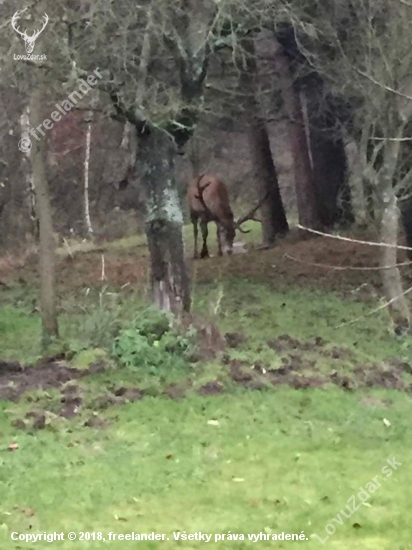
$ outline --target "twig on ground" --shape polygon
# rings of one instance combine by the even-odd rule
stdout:
[[[382,305],[377,308],[374,309],[369,312],[350,321],[345,322],[335,327],[337,329],[353,324],[370,316],[388,307],[394,302],[401,297],[406,295],[411,292],[412,292],[412,286],[405,291],[391,299],[389,302],[386,302]]]
[[[403,262],[394,265],[369,267],[342,266],[335,266],[324,264],[308,262],[307,261],[296,258],[285,253],[284,257],[295,262],[304,264],[310,266],[317,267],[339,271],[351,270],[354,271],[377,271],[387,269],[392,269],[395,267],[401,267],[411,265],[412,261]]]
[[[367,241],[349,238],[338,235],[334,235],[322,232],[318,230],[310,229],[299,224],[296,226],[300,229],[307,231],[311,233],[330,238],[347,242],[352,242],[358,244],[373,246],[392,248],[397,248],[403,250],[407,250],[411,251],[412,249],[411,247],[404,246],[400,245],[394,245],[387,243]]]
[[[101,276],[100,280],[102,281],[107,280],[107,278],[105,272],[105,258],[103,254],[102,254],[101,258],[102,268],[101,272]]]

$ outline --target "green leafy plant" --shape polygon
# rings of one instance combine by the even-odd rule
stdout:
[[[169,369],[179,367],[187,366],[189,356],[193,354],[195,347],[195,340],[196,330],[191,328],[183,334],[176,326],[171,316],[157,309],[151,307],[141,312],[131,325],[120,331],[114,342],[113,353],[120,362],[127,367],[144,369],[155,375],[161,369],[165,368]]]

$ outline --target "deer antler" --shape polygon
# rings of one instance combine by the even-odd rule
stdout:
[[[49,18],[46,12],[42,18],[44,20],[43,27],[38,31],[34,31],[33,36],[29,38],[32,38],[30,39],[36,38],[42,33],[48,22]]]
[[[27,8],[24,9],[20,11],[18,11],[13,15],[11,23],[14,30],[19,34],[24,37],[27,37],[27,30],[23,32],[22,33],[19,29],[19,27],[16,27],[16,23],[20,18],[21,14],[27,10]]]
[[[243,230],[240,226],[244,223],[249,220],[260,221],[253,217],[256,212],[268,198],[268,191],[267,191],[264,196],[258,203],[258,204],[251,209],[248,213],[241,217],[239,219],[235,224],[235,229],[237,229],[242,233],[248,233],[251,231],[249,230]]]

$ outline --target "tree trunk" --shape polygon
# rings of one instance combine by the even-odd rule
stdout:
[[[244,110],[249,123],[248,139],[252,160],[254,177],[257,183],[257,187],[260,197],[267,197],[261,207],[262,235],[263,239],[262,248],[268,248],[273,246],[277,235],[283,235],[287,233],[289,228],[280,192],[276,168],[274,164],[267,127],[261,114],[262,108],[260,104],[258,93],[258,85],[260,77],[254,38],[243,39],[243,47],[247,54],[246,63],[246,69],[242,74],[240,85],[243,93],[247,94],[244,106]]]
[[[366,191],[364,186],[363,169],[363,165],[361,157],[362,153],[362,147],[358,147],[355,141],[352,141],[346,145],[346,153],[348,160],[348,168],[349,172],[348,177],[348,183],[350,190],[352,202],[353,213],[356,225],[360,227],[367,225],[367,208]]]
[[[129,151],[131,146],[132,137],[133,131],[133,127],[131,123],[127,121],[124,124],[122,140],[121,143],[120,148],[126,151]]]
[[[412,260],[412,205],[412,198],[408,198],[407,200],[403,201],[401,208],[402,221],[404,230],[406,245],[407,247],[411,248],[411,250],[407,251],[408,260]]]
[[[86,147],[85,148],[84,175],[84,222],[86,233],[88,237],[93,237],[93,230],[91,222],[90,212],[89,189],[89,169],[90,163],[91,141],[92,123],[93,111],[89,111],[87,115]]]
[[[43,330],[43,344],[46,348],[54,337],[58,337],[58,324],[55,299],[55,244],[53,232],[53,227],[45,160],[46,137],[42,137],[38,140],[33,138],[31,155],[33,182],[36,195],[36,205],[40,231],[40,266],[41,288],[41,306]],[[43,119],[41,115],[43,94],[40,87],[35,87],[31,93],[30,110],[32,121],[32,127],[36,128],[42,123]]]
[[[346,179],[346,157],[342,140],[333,141],[333,139],[324,135],[320,130],[312,133],[313,174],[316,187],[321,221],[324,226],[329,227],[340,221],[353,222],[354,220],[351,209],[351,199],[350,192]]]
[[[188,145],[188,158],[190,162],[192,169],[192,174],[193,178],[194,178],[200,175],[201,167],[201,153],[200,140],[195,134],[191,139]]]
[[[31,221],[33,225],[33,234],[37,240],[39,237],[39,221],[37,217],[36,208],[35,191],[33,179],[31,163],[30,164],[31,145],[31,141],[29,132],[30,128],[30,109],[27,105],[20,119],[21,129],[21,148],[24,155],[24,163],[26,179],[26,188],[28,199],[28,209]]]
[[[146,196],[146,215],[145,226],[151,261],[151,283],[154,303],[160,308],[169,311],[177,315],[190,310],[190,284],[184,256],[184,246],[182,230],[183,226],[183,218],[175,178],[175,166],[176,146],[165,131],[153,129],[139,135],[139,147],[137,152],[136,167],[140,172],[142,185]]]
[[[298,210],[300,225],[314,229],[321,229],[322,225],[320,220],[318,203],[307,143],[307,138],[301,101],[300,92],[293,79],[290,71],[288,59],[283,52],[282,47],[278,42],[277,52],[274,59],[276,70],[279,76],[285,108],[290,120],[289,129],[289,134],[290,144],[294,159],[294,168]]]
[[[307,145],[316,193],[319,216],[322,225],[329,227],[339,222],[353,223],[354,219],[352,214],[350,189],[347,180],[347,159],[340,128],[338,123],[337,112],[338,107],[333,100],[332,96],[326,92],[324,82],[318,74],[309,74],[300,85],[300,97],[304,118],[307,140]]]
[[[280,193],[277,174],[271,151],[269,137],[266,126],[262,120],[255,119],[248,136],[253,159],[254,173],[260,193],[263,198],[267,193],[267,198],[261,207],[263,240],[263,247],[271,247],[274,243],[277,235],[285,235],[289,229]]]
[[[384,200],[384,206],[381,217],[381,242],[393,245],[390,247],[382,247],[380,263],[383,268],[382,273],[383,286],[387,302],[391,301],[390,308],[395,328],[395,332],[401,332],[409,328],[410,320],[410,313],[403,291],[401,276],[398,267],[396,267],[397,259],[398,225],[398,214],[397,201],[394,191],[390,190]],[[389,270],[387,266],[393,266]]]
[[[390,247],[382,247],[380,261],[383,285],[386,299],[390,302],[389,306],[392,316],[396,333],[404,332],[410,326],[410,312],[403,291],[400,272],[397,266],[398,222],[399,216],[395,191],[393,187],[393,180],[398,160],[400,141],[388,141],[385,145],[383,166],[379,175],[378,186],[378,196],[380,203],[379,219],[380,223],[381,242],[391,245]],[[403,136],[400,130],[399,137]]]

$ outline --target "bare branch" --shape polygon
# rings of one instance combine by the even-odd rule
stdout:
[[[412,292],[412,286],[405,291],[398,295],[394,297],[390,300],[377,308],[374,309],[369,312],[350,321],[342,323],[334,328],[338,329],[352,324],[353,324],[370,316],[388,307],[400,298],[405,296],[411,292]]]
[[[284,253],[284,257],[295,262],[303,264],[314,267],[318,267],[338,271],[378,271],[388,269],[392,269],[395,267],[402,267],[407,266],[412,264],[412,261],[409,261],[387,266],[366,267],[344,266],[335,266],[324,264],[309,262],[294,257]]]
[[[342,241],[365,245],[381,247],[394,248],[405,250],[412,250],[412,248],[400,245],[394,245],[387,243],[376,242],[353,239],[345,237],[338,235],[334,235],[326,233],[316,230],[308,228],[298,224],[297,226],[298,228],[320,236],[331,238]]]
[[[396,95],[412,101],[412,96],[407,95],[400,91],[392,88],[378,81],[373,77],[362,71],[360,69],[354,68],[356,72],[370,81],[381,88]]]
[[[369,140],[378,141],[397,141],[399,142],[412,141],[412,137],[400,137],[396,138],[384,137],[370,137]]]

